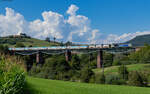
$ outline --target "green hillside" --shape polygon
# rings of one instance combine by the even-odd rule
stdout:
[[[138,87],[125,86],[111,85],[106,85],[94,84],[80,83],[76,82],[72,82],[62,81],[52,80],[37,78],[28,77],[27,80],[28,84],[28,88],[25,89],[26,93],[27,94],[150,94],[150,88]]]
[[[22,43],[26,46],[29,47],[27,46],[31,46],[38,47],[36,46],[41,47],[46,46],[59,45],[59,43],[49,42],[46,41],[33,38],[9,38],[5,37],[7,38],[1,37],[0,40],[0,44],[7,45],[10,47],[14,47],[15,46],[17,42],[21,42]]]
[[[125,43],[130,43],[134,46],[144,46],[144,44],[150,44],[150,34],[146,35],[144,35],[138,36],[131,40]]]
[[[128,72],[129,71],[136,71],[134,70],[139,71],[144,69],[145,71],[146,69],[150,70],[150,64],[133,64],[131,65],[127,65]],[[118,71],[118,67],[120,66],[112,66],[110,67],[106,67],[104,70],[105,74],[110,74],[119,72]],[[97,74],[102,72],[102,69],[94,69],[93,71]]]

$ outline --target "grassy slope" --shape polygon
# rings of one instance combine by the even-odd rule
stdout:
[[[34,38],[28,39],[26,37],[26,42],[22,42],[27,46],[31,45],[35,47],[36,46],[44,47],[43,46],[45,47],[46,46],[59,45],[56,43],[50,42],[50,43],[43,40],[35,39]]]
[[[136,71],[148,68],[150,68],[150,64],[134,64],[130,65],[127,65],[128,71],[129,71],[138,70]],[[118,69],[119,66],[111,66],[113,67],[108,67],[104,69],[105,74],[116,73],[117,73]],[[93,71],[96,73],[98,73],[102,72],[102,69],[94,69]]]
[[[30,87],[25,90],[28,91],[27,94],[150,94],[150,88],[138,87],[123,86],[111,85],[89,84],[84,83],[70,82],[60,81],[52,80],[37,78],[28,77],[27,80],[29,86],[27,87]]]
[[[19,39],[15,38],[0,38],[0,41],[4,41],[6,42],[1,44],[8,45],[9,47],[13,47],[16,45],[14,44],[9,44],[11,43],[15,43],[20,42],[24,44],[25,46],[29,46],[31,45],[35,47],[39,46],[37,47],[41,47],[45,46],[43,47],[47,46],[58,45],[60,44],[51,42],[50,43],[46,41],[33,38],[17,38]]]

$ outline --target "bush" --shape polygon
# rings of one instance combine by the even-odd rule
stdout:
[[[73,70],[80,70],[81,68],[80,64],[81,66],[80,61],[80,60],[79,56],[75,55],[73,55],[72,58],[71,62],[71,66]]]
[[[119,75],[114,75],[110,74],[112,75],[106,75],[106,78],[105,83],[107,84],[120,85],[125,84],[127,82],[125,80],[121,79],[120,79]]]
[[[128,79],[128,84],[134,86],[145,86],[144,82],[140,74],[138,73],[140,72],[134,71],[133,71],[129,73],[129,79],[128,77],[129,81]]]
[[[3,54],[7,54],[9,51],[7,44],[6,46],[2,45],[0,45],[0,53]]]
[[[126,66],[125,65],[121,65],[118,70],[119,75],[121,79],[127,80],[128,78],[128,71]]]
[[[118,65],[121,65],[121,62],[119,60],[115,60],[112,65],[114,66]]]
[[[29,75],[37,77],[39,77],[39,75],[38,75],[41,71],[41,65],[39,64],[40,65],[33,64],[33,65],[30,71],[29,70]]]
[[[57,58],[60,58],[58,59],[57,60],[55,56],[54,58],[50,58],[46,59],[46,61],[42,68],[41,72],[43,73],[43,77],[48,79],[48,78],[52,79],[63,80],[69,80],[70,78],[69,73],[70,67],[68,63],[66,61],[64,57],[65,56],[58,56],[60,57],[57,56]]]
[[[97,74],[96,76],[95,83],[101,84],[105,84],[105,76],[102,72],[101,74]]]
[[[86,67],[82,69],[81,72],[81,81],[84,82],[89,82],[92,77],[94,74],[94,72],[92,71],[93,70],[87,67]]]
[[[7,57],[3,56],[2,57],[0,61],[0,94],[19,94],[23,93],[23,89],[25,82],[24,68],[23,70],[22,66],[23,67],[22,65],[21,67],[22,61],[16,59],[16,58],[8,56]]]
[[[135,63],[149,63],[150,59],[150,46],[148,45],[144,45],[146,46],[140,49],[140,50],[135,52],[130,55],[129,56],[130,60],[134,62]]]

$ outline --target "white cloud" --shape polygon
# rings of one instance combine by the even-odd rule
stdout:
[[[26,30],[27,23],[24,19],[24,18],[21,14],[13,12],[15,11],[10,8],[6,8],[6,14],[4,15],[0,15],[0,36],[6,36],[14,34],[17,34],[23,32],[25,30]]]
[[[42,18],[44,19],[36,19],[32,21],[27,21],[23,18],[25,17],[19,13],[15,12],[14,10],[10,8],[6,8],[6,15],[0,14],[0,36],[6,36],[14,34],[18,34],[22,32],[35,38],[44,39],[47,37],[51,37],[51,38],[55,37],[64,41],[82,42],[95,43],[97,44],[102,43],[111,43],[124,42],[129,40],[139,35],[150,34],[150,31],[139,32],[131,33],[126,33],[119,36],[120,35],[111,34],[106,36],[106,35],[99,33],[101,32],[97,29],[92,29],[90,25],[91,24],[89,18],[83,15],[79,15],[75,12],[80,8],[75,5],[71,5],[66,12],[69,16],[65,20],[64,16],[58,13],[50,11],[46,11],[42,13]]]
[[[106,39],[104,40],[106,40],[105,43],[120,43],[128,41],[136,37],[137,36],[143,35],[150,34],[150,31],[145,31],[141,32],[143,31],[137,31],[139,32],[131,33],[125,33],[119,36],[119,35],[112,34],[108,35]]]
[[[32,22],[30,22],[29,29],[30,27],[30,31],[33,37],[44,39],[46,37],[57,37],[55,38],[59,39],[63,38],[63,33],[62,35],[63,31],[63,26],[64,28],[65,24],[63,16],[57,13],[51,11],[47,12],[46,11],[42,13],[43,21],[38,19]]]
[[[68,14],[72,15],[76,15],[76,12],[79,8],[75,5],[72,4],[67,11]]]

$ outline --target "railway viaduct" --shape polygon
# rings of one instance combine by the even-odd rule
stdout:
[[[135,51],[135,49],[130,47],[120,47],[114,48],[116,47],[112,48],[90,48],[79,46],[64,47],[60,47],[54,46],[56,47],[33,47],[17,48],[9,48],[9,50],[13,53],[23,55],[29,55],[36,54],[36,63],[40,63],[42,59],[42,54],[56,54],[65,53],[66,60],[67,62],[71,61],[71,54],[74,53],[74,54],[87,53],[97,52],[97,68],[102,68],[103,62],[103,52],[105,51],[113,53],[119,53],[126,52]]]

